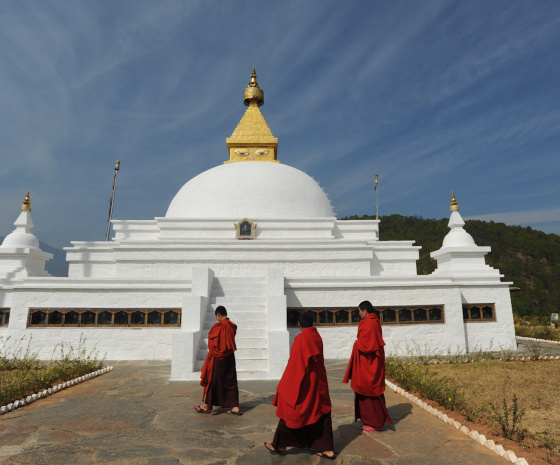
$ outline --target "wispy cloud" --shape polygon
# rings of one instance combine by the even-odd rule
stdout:
[[[539,209],[522,211],[502,212],[480,215],[469,216],[465,219],[476,219],[486,221],[502,222],[511,225],[537,225],[560,222],[560,207],[555,208]]]

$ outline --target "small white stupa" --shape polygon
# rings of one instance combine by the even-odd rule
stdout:
[[[53,257],[52,254],[44,252],[40,249],[39,240],[30,232],[34,225],[31,216],[31,209],[30,192],[28,191],[21,207],[21,212],[14,224],[16,227],[14,231],[6,236],[0,247],[0,279],[15,279],[36,276],[51,276],[45,269],[45,262]]]
[[[481,280],[482,278],[486,281],[494,279],[499,282],[501,276],[498,270],[491,267],[485,263],[485,255],[491,251],[490,247],[477,246],[473,238],[464,228],[465,223],[459,212],[459,206],[452,191],[452,196],[450,210],[450,219],[448,224],[450,231],[446,236],[440,249],[431,253],[430,256],[436,259],[438,264],[437,268],[432,274],[454,278]]]

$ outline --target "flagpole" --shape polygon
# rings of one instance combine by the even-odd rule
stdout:
[[[120,162],[117,158],[115,165],[115,169],[111,196],[110,200],[109,213],[107,222],[108,222],[105,239],[107,242],[109,239],[110,232],[111,226],[111,222],[112,216],[115,197],[117,178],[118,172],[120,168]]]
[[[379,212],[378,205],[378,185],[379,181],[378,174],[376,174],[375,177],[375,185],[374,189],[376,194],[376,220],[380,219],[378,214]]]

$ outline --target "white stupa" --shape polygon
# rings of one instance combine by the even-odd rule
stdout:
[[[40,261],[47,258],[30,236],[31,218],[16,221],[17,229],[0,246],[2,269],[0,276],[0,335],[32,336],[32,348],[48,359],[54,346],[62,340],[77,345],[85,335],[87,346],[95,346],[110,359],[172,359],[172,379],[197,379],[207,349],[206,339],[217,305],[224,305],[238,328],[237,368],[240,379],[271,379],[280,377],[288,358],[290,341],[298,331],[295,325],[299,312],[312,311],[324,340],[325,357],[345,359],[350,355],[359,319],[356,308],[359,302],[369,299],[380,314],[389,355],[418,347],[444,353],[516,347],[508,282],[501,282],[499,271],[488,267],[483,258],[491,249],[477,246],[464,227],[453,195],[449,232],[440,249],[432,254],[439,264],[434,274],[417,276],[418,247],[411,241],[382,241],[378,236],[379,221],[339,221],[326,194],[310,176],[278,161],[278,144],[259,109],[265,100],[254,70],[244,94],[245,113],[227,143],[229,158],[222,164],[191,179],[177,192],[164,216],[148,220],[113,220],[114,237],[108,242],[74,242],[66,249],[69,266],[68,278],[47,277],[22,259],[21,250]]]

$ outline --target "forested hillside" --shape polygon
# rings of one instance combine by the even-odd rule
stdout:
[[[528,227],[508,226],[502,223],[487,222],[476,220],[467,220],[465,228],[473,237],[477,245],[492,247],[492,252],[486,256],[486,262],[491,266],[499,269],[504,276],[503,281],[513,281],[513,285],[522,291],[512,293],[512,301],[514,313],[520,316],[538,316],[549,318],[551,313],[560,311],[560,235],[548,234]],[[422,246],[417,266],[419,274],[429,274],[436,268],[436,261],[430,258],[429,253],[440,248],[444,237],[449,231],[447,218],[439,220],[416,217],[408,217],[396,215],[380,216],[380,240],[415,240],[415,244]],[[375,219],[371,216],[353,216],[345,219]]]

